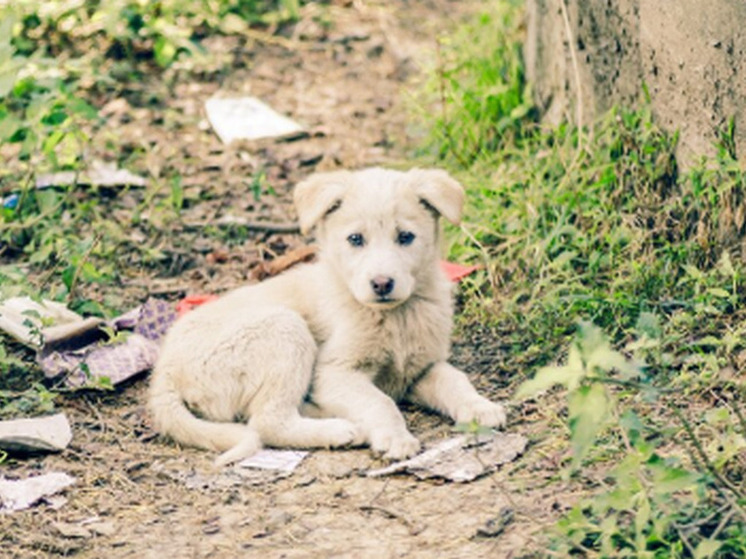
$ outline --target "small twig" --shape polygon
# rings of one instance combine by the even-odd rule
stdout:
[[[692,557],[696,556],[694,549],[685,535],[683,530],[678,524],[674,523],[674,527],[684,545]]]
[[[276,45],[291,51],[298,49],[298,43],[295,41],[286,39],[280,36],[271,34],[253,29],[245,29],[242,34],[248,38],[266,44]]]
[[[490,284],[494,292],[497,292],[498,286],[495,276],[490,266],[490,259],[488,253],[484,247],[469,230],[463,223],[459,226],[461,230],[478,249],[484,261],[485,268],[487,272]]]
[[[742,430],[742,435],[746,436],[746,419],[735,401],[730,401],[718,394],[710,387],[709,392],[716,400],[721,402],[730,410],[731,410],[738,420]]]
[[[400,521],[409,531],[410,535],[416,535],[422,532],[426,527],[422,525],[417,525],[408,518],[403,515],[384,507],[373,505],[360,505],[359,510],[366,512],[379,512],[388,518]]]
[[[68,295],[67,299],[70,303],[74,294],[75,287],[81,270],[88,260],[94,248],[98,243],[101,237],[97,235],[92,240],[91,244],[83,255],[79,263],[75,268],[73,276],[70,283]]]
[[[575,45],[575,40],[572,31],[567,8],[565,0],[558,0],[560,5],[562,15],[569,48],[576,86],[576,123],[578,134],[578,152],[582,152],[583,134],[583,103],[582,88],[579,67]]]
[[[295,233],[300,233],[300,228],[298,224],[289,222],[283,223],[278,223],[251,221],[239,219],[231,221],[199,222],[193,222],[183,223],[184,228],[201,229],[210,226],[218,226],[222,227],[235,226],[243,227],[251,231],[257,231],[271,233],[284,233],[288,234]]]
[[[668,404],[681,423],[684,429],[689,437],[699,459],[702,463],[707,471],[716,479],[723,488],[727,489],[740,500],[745,499],[738,488],[720,474],[714,466],[705,452],[689,421],[684,416],[675,404]],[[737,501],[733,501],[720,487],[717,491],[730,503],[732,507],[738,511],[745,520],[746,518],[746,511],[741,507]]]
[[[732,509],[726,514],[725,514],[723,518],[716,528],[709,537],[712,539],[716,539],[719,534],[728,524],[736,512]]]

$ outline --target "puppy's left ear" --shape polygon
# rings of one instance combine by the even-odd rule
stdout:
[[[413,187],[424,203],[432,208],[451,223],[458,225],[461,219],[464,200],[464,188],[445,171],[434,169],[412,169],[408,173]]]
[[[346,171],[335,171],[337,172],[320,173],[313,175],[296,186],[293,195],[302,234],[306,234],[327,215],[339,207],[342,198],[350,183],[350,173]]]

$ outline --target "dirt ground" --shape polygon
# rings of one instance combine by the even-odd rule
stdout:
[[[543,421],[538,409],[513,407],[508,431],[526,434],[532,442],[523,458],[469,484],[421,481],[406,475],[367,479],[364,471],[384,464],[364,449],[312,453],[289,478],[255,484],[236,473],[213,470],[211,453],[176,446],[152,433],[144,408],[146,378],[138,378],[112,393],[87,393],[63,398],[61,408],[71,420],[74,436],[71,446],[62,454],[4,462],[3,475],[17,477],[62,470],[78,480],[65,494],[67,501],[56,509],[44,505],[0,517],[0,556],[24,558],[70,555],[83,558],[300,557],[411,558],[512,557],[541,555],[542,531],[574,498],[558,474],[563,451],[541,437]],[[403,106],[412,83],[435,57],[435,37],[460,21],[475,3],[434,0],[426,2],[337,2],[323,9],[311,7],[287,35],[248,43],[234,39],[211,39],[205,44],[222,62],[198,75],[177,69],[101,105],[108,124],[99,131],[99,156],[117,157],[106,145],[139,154],[133,170],[160,182],[173,167],[182,171],[185,205],[180,220],[168,221],[153,210],[131,232],[131,244],[157,232],[169,265],[150,269],[123,249],[122,258],[133,258],[123,293],[90,293],[126,307],[153,295],[174,299],[192,292],[216,292],[245,283],[258,261],[304,243],[298,234],[256,230],[239,242],[232,239],[231,226],[215,225],[231,219],[253,223],[292,223],[295,218],[287,197],[294,182],[315,170],[384,164],[404,166],[413,131],[407,129]],[[223,146],[206,125],[203,102],[214,95],[254,94],[308,127],[309,136],[295,141]],[[469,371],[479,391],[499,401],[511,395],[499,342],[484,332],[472,331],[455,341],[454,362]],[[448,436],[451,426],[444,418],[409,408],[406,415],[409,426],[424,443]],[[126,222],[145,194],[133,188],[110,199],[112,219]],[[500,534],[487,534],[508,507],[514,518]],[[264,174],[259,201],[252,196],[253,177]]]

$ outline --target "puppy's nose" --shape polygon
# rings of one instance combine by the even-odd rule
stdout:
[[[386,296],[392,292],[395,284],[394,279],[388,277],[382,276],[375,276],[371,281],[371,286],[375,294],[380,297]]]

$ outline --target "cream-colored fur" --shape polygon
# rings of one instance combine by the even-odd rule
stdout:
[[[315,229],[320,251],[317,263],[298,266],[262,283],[238,289],[189,313],[175,324],[166,339],[152,378],[150,406],[157,429],[183,443],[225,452],[218,461],[226,463],[251,454],[263,445],[295,447],[331,447],[363,442],[394,460],[414,454],[421,445],[409,432],[395,402],[408,399],[463,422],[475,420],[484,426],[499,427],[506,421],[503,407],[477,394],[465,374],[447,363],[452,322],[451,286],[439,267],[439,215],[455,223],[461,219],[463,188],[443,171],[417,169],[405,172],[377,169],[319,174],[296,186],[295,201],[303,231]]]

